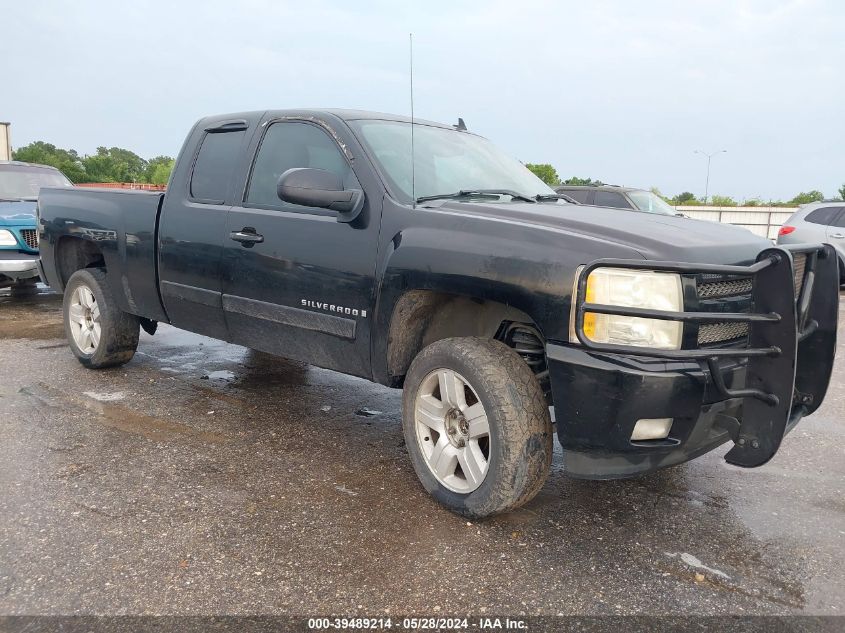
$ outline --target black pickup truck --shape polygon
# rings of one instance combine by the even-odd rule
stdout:
[[[296,110],[243,113],[201,119],[187,136],[165,194],[121,191],[42,189],[39,201],[42,276],[64,295],[64,316],[70,348],[85,367],[100,368],[129,362],[137,348],[140,327],[152,333],[159,322],[403,389],[403,428],[413,466],[424,487],[449,509],[479,518],[515,508],[538,493],[551,466],[554,425],[563,449],[564,472],[583,479],[627,477],[686,461],[731,441],[727,462],[746,467],[760,466],[774,456],[786,432],[823,402],[832,369],[838,311],[837,259],[830,245],[777,247],[741,228],[669,216],[570,204],[483,138],[459,127],[359,111]]]

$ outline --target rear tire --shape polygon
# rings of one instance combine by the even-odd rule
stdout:
[[[110,288],[105,271],[100,268],[77,270],[69,279],[64,291],[63,310],[65,332],[71,349],[81,364],[88,368],[97,369],[122,365],[131,360],[137,348],[139,338],[140,322],[138,317],[121,311]]]
[[[449,338],[430,344],[412,362],[404,383],[403,404],[403,430],[411,461],[418,477],[427,491],[450,510],[467,517],[481,518],[511,510],[533,499],[544,483],[551,465],[553,436],[548,406],[540,386],[531,370],[513,350],[500,342],[481,338]]]

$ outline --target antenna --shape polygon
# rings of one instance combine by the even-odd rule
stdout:
[[[413,34],[409,32],[409,49],[410,71],[410,84],[411,138],[411,163],[412,197],[412,208],[416,209],[415,178],[415,163],[414,140],[414,105],[413,82]]]

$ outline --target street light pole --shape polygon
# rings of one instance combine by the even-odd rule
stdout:
[[[699,150],[694,150],[694,153],[701,154],[707,157],[707,171],[706,175],[705,190],[704,203],[706,206],[709,190],[709,181],[711,160],[714,155],[721,153],[725,153],[728,151],[723,149],[715,152],[709,153]]]

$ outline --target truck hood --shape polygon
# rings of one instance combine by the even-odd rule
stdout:
[[[746,229],[730,225],[681,217],[601,207],[546,203],[505,203],[489,204],[470,202],[447,201],[437,208],[462,214],[506,220],[511,222],[588,236],[593,239],[628,247],[635,250],[646,259],[657,261],[673,261],[724,264],[749,264],[761,250],[772,246],[772,242],[756,235]],[[597,252],[596,259],[605,256]]]
[[[36,227],[36,201],[4,201],[0,200],[0,227],[7,226],[19,227],[21,226]]]

